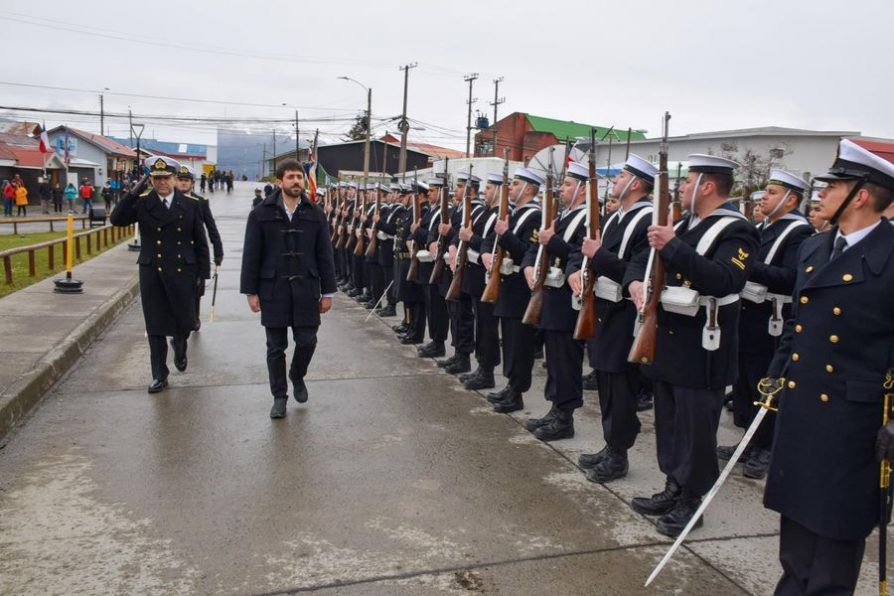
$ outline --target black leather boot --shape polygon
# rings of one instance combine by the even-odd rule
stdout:
[[[528,431],[533,432],[537,430],[537,429],[550,423],[554,417],[556,417],[559,411],[555,406],[551,406],[551,408],[547,414],[541,418],[529,418],[525,423],[525,427]]]
[[[593,454],[581,454],[578,459],[578,465],[586,470],[593,468],[604,459],[608,450],[607,446],[598,452]]]
[[[763,479],[767,474],[771,456],[771,451],[767,449],[757,447],[750,450],[743,468],[743,475],[748,478],[755,479]]]
[[[633,510],[645,515],[663,515],[669,512],[674,508],[682,493],[682,489],[673,479],[668,477],[666,483],[664,490],[649,497],[635,497],[630,504]]]
[[[627,454],[625,450],[620,450],[608,447],[604,458],[595,466],[587,471],[586,477],[589,481],[602,484],[625,477],[627,475],[629,466]]]
[[[285,418],[286,412],[287,396],[282,398],[274,398],[274,403],[271,409],[270,414],[270,419],[276,419]]]
[[[452,374],[458,374],[469,371],[471,369],[470,358],[469,354],[458,353],[453,363],[444,367],[445,372]]]
[[[477,375],[465,381],[464,384],[465,389],[470,390],[478,390],[482,389],[493,388],[495,385],[494,377],[492,368],[479,367]]]
[[[477,365],[474,371],[461,374],[458,376],[458,380],[462,383],[464,383],[469,380],[473,378],[478,376],[481,370],[480,364],[478,367]]]
[[[548,423],[538,428],[534,432],[534,436],[543,441],[553,441],[574,437],[573,411],[567,411],[557,410],[556,416]]]
[[[421,357],[433,358],[443,356],[445,355],[445,347],[444,342],[434,341],[430,341],[429,343],[417,348],[417,354]]]
[[[510,395],[503,400],[495,403],[493,410],[498,413],[509,413],[521,410],[524,408],[523,398],[523,394],[516,392],[510,388]]]
[[[656,527],[659,533],[670,537],[675,538],[682,532],[693,516],[701,503],[701,498],[680,497],[677,501],[673,509],[658,519]],[[697,528],[703,526],[703,518],[699,517],[693,528]]]
[[[485,396],[488,402],[495,404],[499,402],[504,401],[512,397],[515,393],[513,389],[508,385],[499,391],[489,393]]]
[[[598,390],[597,372],[594,370],[588,374],[583,377],[583,389],[585,390],[594,391]]]
[[[459,353],[455,352],[453,356],[445,359],[436,361],[437,366],[440,368],[446,368],[451,365],[455,363]]]

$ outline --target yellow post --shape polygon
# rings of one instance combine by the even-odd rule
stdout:
[[[67,251],[65,267],[66,267],[66,275],[64,279],[58,279],[54,281],[54,292],[66,294],[81,293],[83,282],[79,280],[72,280],[74,253],[74,218],[72,212],[67,215]]]
[[[74,220],[72,212],[67,215],[67,244],[66,277],[71,280],[73,266],[74,245],[73,232]]]

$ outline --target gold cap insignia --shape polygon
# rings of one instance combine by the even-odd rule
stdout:
[[[166,169],[167,165],[165,161],[162,159],[158,159],[153,165],[154,169],[160,170],[165,169]]]

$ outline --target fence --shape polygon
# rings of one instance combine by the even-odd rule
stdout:
[[[67,221],[67,216],[51,216],[49,217],[41,217],[37,218],[31,217],[21,217],[0,219],[0,224],[11,224],[13,227],[13,233],[18,235],[18,226],[22,224],[49,223],[50,232],[54,232],[54,223],[62,222],[64,225]],[[74,215],[74,221],[80,221],[82,225],[82,229],[87,229],[88,215]]]
[[[47,249],[48,263],[48,270],[52,272],[55,268],[55,260],[56,246],[61,245],[61,263],[66,263],[68,251],[67,238],[61,238],[27,246],[18,247],[0,252],[0,260],[2,260],[6,285],[13,285],[13,276],[12,257],[27,252],[29,277],[36,277],[36,253],[41,250]],[[105,226],[74,234],[74,259],[80,259],[82,254],[82,238],[85,242],[87,255],[92,255],[94,244],[97,251],[130,237],[134,234],[134,225],[122,227],[106,225]]]

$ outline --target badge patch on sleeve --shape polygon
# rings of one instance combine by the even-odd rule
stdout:
[[[745,262],[750,255],[745,251],[741,248],[738,248],[738,257],[732,257],[731,262],[744,271],[746,267]]]

